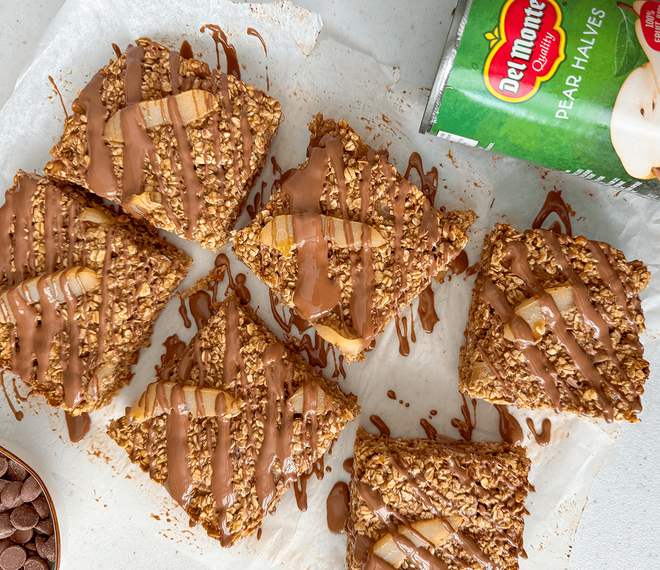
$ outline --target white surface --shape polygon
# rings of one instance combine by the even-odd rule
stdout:
[[[652,547],[660,534],[660,504],[657,499],[660,474],[652,443],[660,427],[660,392],[652,379],[644,399],[645,409],[641,425],[624,427],[614,460],[601,474],[593,488],[577,537],[570,566],[574,569],[616,568],[627,567],[643,570],[658,567]],[[605,195],[597,188],[592,199],[585,183],[550,174],[543,189],[534,170],[520,167],[513,161],[500,161],[496,168],[485,155],[456,147],[454,151],[461,168],[457,168],[447,158],[439,141],[416,139],[425,157],[442,164],[441,172],[451,189],[463,189],[462,197],[452,196],[453,200],[473,207],[478,194],[492,192],[496,199],[496,210],[509,213],[509,220],[522,226],[529,221],[528,212],[521,211],[513,189],[527,188],[539,199],[554,184],[561,185],[578,215],[587,215],[589,220],[575,222],[577,230],[588,232],[591,237],[605,239],[615,235],[614,245],[625,244],[626,253],[633,258],[647,248],[645,234],[636,234],[658,224],[658,204],[620,196],[616,201],[617,212],[609,209]],[[333,37],[386,63],[399,66],[401,78],[416,87],[428,87],[432,81],[442,39],[437,32],[438,22],[448,17],[442,3],[419,0],[413,3],[328,1],[317,0],[299,3],[320,13],[325,23],[321,38]],[[2,1],[0,5],[0,20],[4,27],[0,41],[0,98],[8,94],[16,77],[33,52],[36,41],[60,3],[28,1],[20,3]],[[110,511],[130,496],[138,500],[151,489],[116,476],[111,486],[85,486],[83,481],[75,500],[81,521],[87,519],[86,513],[105,504]],[[140,555],[141,546],[155,527],[146,513],[137,509],[133,520],[126,521],[123,549],[134,551],[136,560],[144,560]],[[343,112],[341,93],[309,93],[300,102],[301,107],[326,109],[329,114]],[[465,303],[464,288],[455,282],[443,288],[437,302],[440,314],[449,302]],[[202,552],[191,552],[187,543],[175,544],[172,556],[179,567],[198,559]],[[91,460],[86,452],[63,447],[62,463],[71,465]],[[462,322],[441,321],[436,334],[446,338],[462,328]],[[398,138],[397,124],[391,132],[378,132],[380,125],[366,138],[375,143]],[[472,164],[482,187],[469,189],[473,182],[460,175],[465,165]],[[413,351],[413,357],[402,363],[409,377],[414,377],[421,359]],[[276,153],[284,167],[298,162],[301,153]],[[389,410],[376,410],[389,420],[391,415],[405,421],[403,409],[393,404]],[[323,49],[337,49],[337,69],[350,77],[351,70],[342,69],[341,48],[322,42]],[[406,393],[402,384],[402,395],[412,403],[411,408],[426,401],[422,394]],[[650,303],[648,294],[645,300],[646,312],[657,318],[659,299]],[[101,555],[118,547],[106,542],[98,546],[98,560],[112,560]],[[39,450],[39,433],[31,433],[25,449]],[[310,501],[321,498],[329,483],[327,478],[324,483],[316,486]],[[40,420],[44,427],[58,428],[59,424],[42,411]],[[376,377],[360,390],[386,390]],[[479,232],[471,242],[473,257],[483,233]],[[509,180],[501,176],[506,164],[515,170]],[[415,104],[423,97],[423,92],[406,93]],[[425,412],[419,407],[409,418],[412,423]],[[400,167],[404,156],[398,148],[393,154]],[[168,534],[167,525],[161,522],[157,527],[159,533]],[[339,457],[335,455],[332,481],[336,475]],[[66,472],[58,470],[51,475],[57,478],[66,477]],[[129,472],[122,466],[113,468],[122,476]],[[98,470],[109,470],[103,462],[96,461]],[[358,111],[352,108],[341,114],[351,116]],[[649,360],[656,351],[654,346],[649,346]],[[444,432],[451,433],[451,427],[438,425]],[[446,354],[445,360],[455,360],[455,354]],[[657,341],[657,331],[652,331],[651,341]],[[657,252],[647,262],[657,262]],[[44,137],[50,139],[55,133],[47,132]],[[100,562],[98,568],[112,567]],[[60,112],[53,102],[53,113]],[[287,516],[281,509],[278,518]],[[412,351],[423,349],[419,343]],[[486,219],[487,212],[478,212]],[[306,514],[300,521],[309,521]]]

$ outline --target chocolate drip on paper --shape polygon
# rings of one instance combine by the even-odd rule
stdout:
[[[523,439],[523,434],[521,426],[514,416],[511,415],[506,406],[502,405],[494,405],[499,415],[499,431],[503,441],[512,444],[519,444]]]
[[[227,65],[226,72],[228,74],[234,75],[237,79],[241,80],[240,68],[235,47],[229,41],[225,32],[216,24],[205,24],[200,27],[201,34],[208,30],[210,32],[215,45],[217,64],[217,70],[221,70],[220,59],[220,45],[221,45],[225,55]]]
[[[564,227],[565,234],[572,236],[572,227],[570,217],[574,213],[572,209],[563,199],[561,195],[561,191],[554,190],[549,192],[541,209],[535,218],[532,224],[532,229],[537,229],[541,228],[549,216],[554,213],[559,217]]]
[[[66,119],[70,118],[67,109],[61,92],[54,79],[51,75],[48,75],[48,80],[56,94],[58,98],[64,114]]]
[[[65,416],[68,434],[69,438],[72,443],[77,443],[81,441],[89,431],[91,426],[91,422],[89,414],[85,413],[75,416],[66,411]]]
[[[391,433],[390,429],[385,422],[380,416],[374,414],[369,417],[370,422],[377,428],[380,433],[380,435],[386,437],[390,437]]]
[[[346,528],[349,516],[349,487],[345,482],[339,481],[332,488],[326,500],[326,516],[328,529],[334,533],[342,533]]]
[[[542,424],[542,428],[540,434],[536,429],[533,420],[530,418],[526,418],[526,423],[537,444],[541,446],[545,446],[549,444],[551,439],[551,429],[552,427],[551,420],[547,418],[543,419]]]
[[[460,437],[466,441],[472,441],[472,435],[477,422],[476,409],[477,404],[475,399],[472,400],[472,405],[473,411],[471,412],[468,402],[464,394],[460,394],[462,400],[461,411],[463,419],[455,418],[451,419],[451,425],[459,431]]]
[[[266,60],[265,66],[266,82],[266,91],[270,90],[270,83],[268,65],[268,51],[266,43],[264,39],[260,33],[256,29],[252,27],[247,27],[246,33],[251,36],[256,37],[260,42],[262,46]]]

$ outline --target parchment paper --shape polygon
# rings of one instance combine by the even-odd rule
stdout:
[[[90,76],[112,56],[111,41],[123,46],[143,34],[176,47],[184,37],[213,64],[213,43],[197,31],[201,23],[220,23],[238,49],[244,80],[265,87],[265,61],[259,41],[245,34],[247,26],[256,27],[268,43],[271,93],[281,100],[285,116],[272,151],[285,170],[303,161],[308,138],[306,124],[316,112],[348,120],[373,147],[388,146],[392,161],[403,171],[411,151],[419,150],[428,169],[435,164],[440,170],[438,205],[473,209],[479,216],[467,249],[471,263],[476,261],[485,232],[498,220],[527,228],[549,189],[559,188],[578,214],[573,220],[575,231],[622,248],[629,258],[643,258],[655,274],[660,251],[659,213],[654,203],[630,194],[618,194],[590,183],[417,134],[428,92],[427,87],[399,82],[399,70],[324,36],[320,40],[321,18],[287,2],[265,5],[235,4],[227,1],[69,0],[51,23],[34,58],[0,113],[0,187],[8,187],[17,168],[40,171],[62,129],[62,112],[46,79],[50,73],[58,81],[68,105]],[[408,358],[401,358],[393,326],[388,327],[365,362],[350,366],[341,387],[358,395],[363,411],[361,419],[345,431],[326,462],[333,470],[321,481],[309,480],[309,511],[300,514],[290,492],[265,524],[261,541],[252,538],[230,550],[223,550],[199,528],[188,528],[187,518],[164,490],[150,481],[104,433],[105,425],[137,397],[151,379],[166,336],[176,332],[186,341],[195,332],[184,328],[177,313],[178,301],[171,302],[159,319],[151,347],[143,351],[132,382],[108,408],[94,414],[92,432],[78,447],[67,442],[62,414],[35,400],[23,405],[25,420],[16,423],[5,403],[0,404],[0,442],[34,466],[46,481],[56,502],[63,535],[62,569],[117,568],[209,569],[214,568],[311,568],[323,570],[344,567],[345,537],[330,534],[325,524],[325,498],[334,481],[347,478],[340,465],[350,454],[357,423],[369,427],[369,414],[381,414],[396,436],[422,436],[419,419],[438,409],[431,423],[442,433],[457,437],[450,418],[460,417],[460,399],[456,389],[458,351],[462,341],[473,278],[458,276],[434,288],[440,321],[430,336],[417,327],[417,339]],[[593,478],[609,457],[617,428],[579,418],[542,413],[517,413],[525,430],[527,448],[534,463],[532,481],[537,490],[529,496],[524,546],[529,555],[522,568],[566,568],[572,540]],[[654,279],[643,300],[649,330],[644,340],[657,336],[660,325],[658,286]],[[542,449],[533,443],[522,420],[552,417],[552,444]],[[499,439],[494,408],[480,402],[475,439]],[[184,288],[210,269],[214,255],[169,236],[193,255],[196,261]],[[251,274],[247,280],[260,315],[278,332],[270,313],[266,288]],[[647,342],[647,358],[655,365],[658,350]],[[387,398],[386,390],[393,390],[409,407]],[[246,270],[234,260],[235,270]],[[263,178],[272,181],[269,168]],[[442,3],[450,11],[451,0]],[[244,213],[239,224],[249,221]]]

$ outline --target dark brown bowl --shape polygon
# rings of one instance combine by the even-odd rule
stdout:
[[[39,484],[43,491],[44,496],[47,500],[52,517],[56,547],[56,558],[53,567],[54,570],[60,570],[61,552],[61,547],[60,532],[57,514],[53,500],[45,484],[37,472],[24,461],[13,453],[0,445],[0,454],[22,466]]]

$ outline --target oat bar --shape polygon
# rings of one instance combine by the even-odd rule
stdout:
[[[74,113],[67,119],[63,136],[51,151],[53,160],[46,166],[46,173],[53,177],[75,183],[123,207],[125,211],[184,238],[195,240],[207,249],[216,250],[224,244],[255,178],[261,169],[281,116],[280,103],[231,75],[209,70],[207,64],[192,57],[192,53],[178,53],[143,37],[98,72],[73,104]]]
[[[176,501],[186,510],[192,523],[201,523],[210,535],[227,547],[260,528],[266,514],[274,511],[286,489],[310,472],[345,426],[358,412],[356,397],[342,394],[336,383],[327,381],[313,370],[302,357],[280,343],[251,310],[232,297],[221,304],[205,326],[194,338],[184,352],[161,368],[158,379],[123,417],[110,423],[108,433],[153,480],[165,486]]]
[[[467,395],[499,404],[511,404],[524,408],[552,408],[605,419],[635,421],[641,408],[640,398],[650,371],[639,338],[645,326],[638,294],[648,285],[650,274],[641,261],[627,261],[622,253],[609,245],[579,236],[573,237],[539,229],[520,232],[510,226],[501,224],[486,238],[481,260],[481,269],[474,288],[465,342],[460,356],[460,389]]]
[[[372,435],[360,428],[355,441],[352,481],[350,485],[350,511],[347,529],[348,538],[347,565],[348,570],[407,568],[430,568],[447,570],[492,568],[518,569],[518,557],[523,554],[523,529],[530,463],[523,448],[503,443],[447,443],[424,439],[398,439]]]
[[[73,188],[37,176],[19,173],[0,210],[0,369],[15,372],[30,388],[32,393],[42,395],[51,403],[77,415],[105,405],[116,391],[132,378],[131,366],[136,362],[140,348],[148,344],[155,319],[187,271],[189,259],[146,226],[124,215],[118,215]]]
[[[321,337],[338,347],[349,360],[357,360],[399,310],[409,304],[461,251],[466,243],[468,229],[474,219],[474,212],[447,212],[435,209],[423,193],[401,176],[387,160],[387,152],[370,149],[347,123],[326,120],[319,114],[310,124],[311,137],[308,162],[284,175],[279,189],[250,226],[232,235],[235,254],[270,287],[284,303],[313,324]]]

